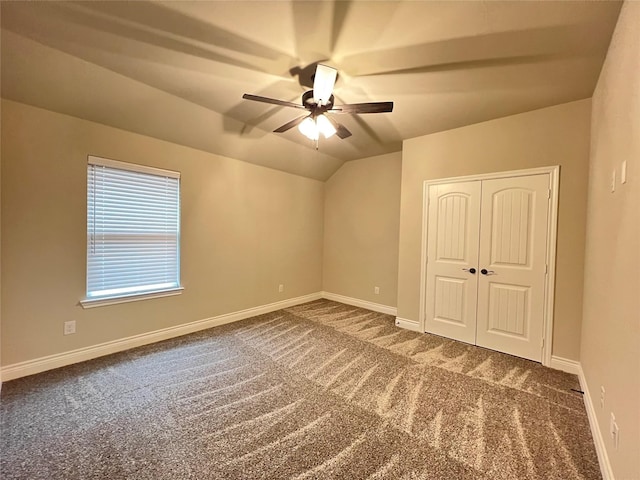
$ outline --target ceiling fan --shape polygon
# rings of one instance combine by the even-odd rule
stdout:
[[[243,99],[307,110],[309,113],[296,118],[274,130],[275,134],[287,131],[296,126],[308,138],[315,141],[317,150],[320,133],[327,139],[335,134],[343,140],[353,134],[343,125],[337,122],[327,114],[356,114],[393,112],[393,102],[374,102],[338,105],[334,105],[333,89],[337,78],[337,70],[318,63],[313,81],[313,89],[304,93],[300,104],[249,94],[244,94]]]

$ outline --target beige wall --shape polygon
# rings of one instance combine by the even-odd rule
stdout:
[[[593,99],[590,176],[587,215],[587,242],[586,247],[581,362],[610,461],[616,479],[640,479],[640,170],[640,2],[625,2]],[[619,448],[615,451],[608,433],[611,411],[615,415],[620,431]],[[620,184],[621,162],[627,160],[627,183]],[[600,386],[605,388],[605,408],[599,408]],[[611,192],[611,175],[615,168],[617,177],[616,192]]]
[[[581,317],[586,196],[589,150],[590,100],[582,100],[461,128],[407,140],[403,144],[398,293],[398,317],[419,322],[420,274],[422,218],[422,188],[425,180],[556,165],[561,165],[560,178],[559,213],[553,354],[575,360],[579,359]]]
[[[397,297],[398,247],[400,195],[400,183],[402,163],[401,152],[346,162],[325,184],[323,290],[329,292],[384,305],[395,307]],[[379,286],[379,294],[374,294],[374,286]]]
[[[317,181],[234,160],[10,101],[2,101],[2,108],[2,342],[2,366],[67,351],[320,291],[322,275],[323,207],[323,184]],[[182,193],[181,275],[185,290],[182,295],[83,310],[77,303],[85,294],[86,236],[86,163],[88,154],[181,171]],[[62,336],[65,320],[77,320],[77,335]],[[285,284],[285,293],[278,294],[278,283]]]

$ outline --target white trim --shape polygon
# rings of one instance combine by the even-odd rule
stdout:
[[[603,480],[615,480],[612,468],[610,463],[601,429],[600,428],[586,379],[580,363],[578,363],[578,376],[583,393],[583,398],[597,455]]]
[[[124,303],[156,298],[179,295],[183,293],[184,287],[177,287],[169,289],[124,296],[104,298],[87,298],[80,300],[81,306],[85,309],[116,304]]]
[[[421,333],[425,332],[421,329],[420,322],[415,321],[398,317],[396,316],[395,325],[401,328]]]
[[[137,335],[71,351],[30,360],[2,367],[0,373],[2,380],[6,381],[34,374],[118,352],[195,332],[217,326],[237,321],[289,307],[320,299],[322,296],[320,292],[246,309],[184,324]]]
[[[419,321],[422,332],[426,331],[426,294],[427,256],[426,252],[428,237],[428,193],[430,185],[475,181],[545,174],[549,175],[549,181],[550,197],[548,214],[546,261],[548,268],[545,285],[543,329],[542,364],[550,367],[552,362],[552,347],[554,316],[554,302],[558,211],[559,185],[560,166],[550,166],[511,171],[490,173],[429,180],[423,181],[423,196],[422,207],[423,211],[422,228]]]
[[[181,177],[180,172],[143,165],[119,161],[91,155],[88,155],[88,164],[136,172],[162,176],[180,179]]]
[[[564,371],[578,376],[580,387],[583,392],[583,398],[592,436],[595,446],[603,480],[614,480],[613,472],[609,460],[601,430],[600,429],[597,417],[584,373],[580,362],[557,356],[552,356],[549,366],[555,369]]]
[[[541,174],[548,174],[554,171],[559,170],[559,166],[547,166],[543,167],[540,167],[518,170],[498,172],[492,172],[481,174],[470,175],[458,177],[452,177],[426,180],[424,181],[430,185],[453,183],[473,181],[526,176]]]
[[[324,291],[321,294],[322,298],[358,307],[363,308],[381,313],[397,316],[397,308],[389,306],[358,299]]]
[[[579,375],[580,369],[580,364],[578,361],[572,360],[557,356],[552,356],[550,362],[548,366],[554,369],[559,370],[576,375]]]
[[[422,219],[421,256],[420,266],[421,272],[420,270],[419,315],[418,319],[419,327],[419,331],[423,333],[426,332],[426,282],[428,257],[427,253],[428,243],[428,222],[429,188],[430,184],[428,180],[423,183],[423,197],[422,204],[423,208]]]
[[[559,193],[559,184],[560,166],[549,167],[550,183],[549,187],[550,191],[549,209],[547,235],[547,254],[546,261],[548,269],[546,277],[545,294],[545,308],[543,332],[542,364],[546,366],[550,366],[552,361],[552,349],[554,318],[556,265],[556,255]]]

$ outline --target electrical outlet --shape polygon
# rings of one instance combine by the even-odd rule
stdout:
[[[605,389],[602,385],[601,387],[600,396],[600,408],[603,409],[604,409],[605,401]]]
[[[614,448],[615,449],[619,448],[618,447],[619,439],[619,429],[614,416],[613,412],[611,412],[610,427],[610,434]]]
[[[68,321],[64,322],[64,335],[76,334],[76,322],[77,321],[73,320],[72,321]]]
[[[283,284],[279,284],[278,291],[279,292],[281,293],[284,292],[284,286]]]
[[[375,286],[374,289],[374,294],[379,294],[380,292],[380,288],[377,286]]]

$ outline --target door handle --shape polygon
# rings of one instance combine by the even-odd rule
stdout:
[[[493,275],[496,273],[493,270],[481,269],[480,273],[484,275]]]
[[[474,274],[476,273],[476,269],[474,268],[470,268],[468,269],[466,268],[461,269],[464,271],[470,272],[468,273]]]

